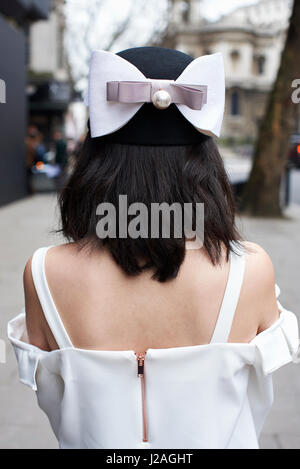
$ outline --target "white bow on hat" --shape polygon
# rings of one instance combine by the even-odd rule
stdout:
[[[200,57],[192,61],[176,80],[159,80],[146,78],[138,68],[118,55],[104,51],[94,51],[91,58],[88,90],[84,101],[89,107],[91,134],[92,138],[103,136],[114,132],[126,125],[141,107],[146,102],[154,101],[156,90],[165,90],[170,102],[174,102],[185,118],[198,130],[203,133],[219,137],[224,113],[225,95],[225,83],[223,57],[221,53],[217,53]]]

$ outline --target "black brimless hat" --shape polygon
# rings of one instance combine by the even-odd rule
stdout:
[[[159,109],[151,102],[144,102],[140,108],[127,123],[115,131],[109,132],[105,135],[94,135],[94,137],[100,138],[108,142],[122,143],[140,145],[184,145],[197,143],[203,141],[204,137],[205,131],[201,132],[187,119],[173,102],[165,109]],[[133,65],[148,79],[159,80],[177,80],[182,73],[194,60],[191,56],[179,51],[166,48],[156,47],[138,47],[125,50],[120,52],[116,55]],[[93,80],[96,82],[93,89],[93,96],[97,101],[100,91],[98,92],[98,84],[105,69],[106,85],[108,81],[106,77],[110,77],[110,70],[109,65],[104,65],[102,57],[95,67],[98,79]],[[97,53],[104,54],[104,59],[107,58],[109,53],[94,51]],[[105,115],[99,114],[99,119],[105,119]],[[202,112],[202,122],[206,123]],[[101,92],[104,94],[104,84]],[[100,106],[96,106],[97,113]],[[118,70],[118,64],[114,67]],[[101,125],[106,123],[102,121]],[[205,56],[206,61],[208,56]]]

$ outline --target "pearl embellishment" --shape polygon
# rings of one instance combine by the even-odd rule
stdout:
[[[170,94],[166,91],[161,89],[157,91],[153,94],[152,101],[155,107],[159,109],[164,109],[168,108],[171,103],[171,98]]]

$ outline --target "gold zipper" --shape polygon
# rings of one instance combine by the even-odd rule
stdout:
[[[137,358],[137,374],[140,379],[141,384],[142,400],[142,405],[143,425],[143,442],[148,442],[147,416],[146,409],[146,403],[145,382],[145,358],[146,352],[144,352],[140,354],[135,353],[135,354]]]

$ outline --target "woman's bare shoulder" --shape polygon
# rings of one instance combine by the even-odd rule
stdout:
[[[26,318],[26,324],[29,342],[39,348],[47,351],[51,349],[47,339],[46,330],[48,326],[45,318],[43,312],[35,287],[32,275],[32,255],[27,262],[24,269],[23,278]]]
[[[72,257],[74,258],[76,253],[80,252],[80,247],[75,243],[66,243],[54,246],[53,246],[48,250],[46,256],[47,272],[48,274],[48,269],[52,270],[55,266],[58,271],[61,266],[65,267],[65,262],[70,261]],[[32,295],[35,291],[33,279],[32,274],[32,268],[31,270],[32,261],[34,254],[27,261],[25,266],[23,280],[24,278],[24,286]]]
[[[245,241],[242,243],[245,248],[245,252],[247,261],[249,265],[250,265],[252,269],[256,270],[257,274],[261,274],[265,279],[265,280],[274,278],[274,269],[272,261],[269,255],[265,249],[260,245],[256,243],[249,241]]]
[[[251,308],[258,316],[259,332],[267,328],[277,319],[279,315],[275,291],[275,275],[273,263],[269,255],[263,247],[256,243],[248,241],[244,241],[243,244],[245,248],[246,264],[243,292],[246,298],[253,308]]]
[[[33,254],[27,261],[24,269],[23,278],[26,318],[26,323],[29,341],[32,344],[44,350],[52,350],[58,347],[52,335],[45,317],[35,286],[32,274],[32,264]],[[66,264],[69,264],[71,252],[75,253],[78,248],[74,243],[69,243],[51,247],[47,252],[46,260],[47,264],[47,281],[48,279],[48,266],[50,269],[50,277],[54,277],[65,268]]]

